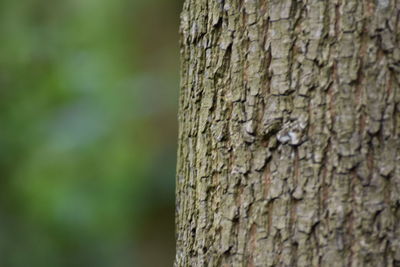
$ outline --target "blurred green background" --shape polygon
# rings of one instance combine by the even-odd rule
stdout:
[[[181,0],[0,0],[0,176],[0,267],[51,266],[59,267],[68,266],[120,267],[127,266],[172,266],[174,254],[174,182],[177,129],[176,116],[178,88],[178,24]]]

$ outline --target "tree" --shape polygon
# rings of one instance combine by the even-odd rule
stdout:
[[[400,2],[396,0],[336,0],[332,1],[310,0],[225,0],[213,1],[186,0],[181,17],[181,84],[179,120],[180,126],[177,173],[177,245],[175,266],[400,266],[400,163],[400,67]]]

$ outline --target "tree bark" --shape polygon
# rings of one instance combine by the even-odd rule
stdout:
[[[175,266],[400,266],[400,143],[400,0],[388,0],[186,0],[181,17],[181,84],[179,121],[180,126],[177,173],[177,250]]]

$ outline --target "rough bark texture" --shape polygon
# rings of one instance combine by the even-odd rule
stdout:
[[[177,245],[175,266],[400,266],[400,0],[186,0],[181,17],[181,55],[182,63],[180,109],[180,128],[177,176]]]

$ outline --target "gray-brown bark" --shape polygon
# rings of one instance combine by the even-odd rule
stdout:
[[[400,0],[336,0],[332,1],[310,0],[186,0],[181,17],[182,46],[181,51],[182,67],[179,121],[180,127],[177,175],[177,243],[176,266],[400,266],[400,163],[400,69]]]

